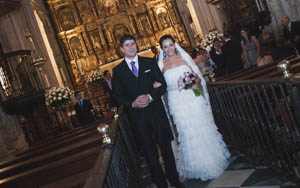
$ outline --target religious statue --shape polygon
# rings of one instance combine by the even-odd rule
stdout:
[[[108,0],[104,1],[104,7],[106,15],[106,16],[110,16],[114,15],[118,13],[118,9],[120,2],[119,4],[119,0]]]
[[[65,6],[64,6],[58,10],[58,17],[61,24],[63,30],[68,30],[74,28],[76,26],[74,18],[72,15],[70,8],[69,8]]]
[[[93,48],[95,49],[93,50],[97,50],[102,48],[101,45],[101,41],[98,31],[92,31],[94,32],[90,32],[89,34]]]
[[[91,22],[93,18],[93,14],[92,14],[90,6],[88,1],[85,1],[81,0],[83,1],[78,1],[76,4],[81,17],[82,21],[86,23],[87,22]]]
[[[80,71],[77,67],[75,63],[76,62],[72,62],[71,64],[72,70],[75,80],[76,83],[79,83],[81,80]]]
[[[74,37],[70,39],[70,45],[73,51],[74,56],[76,57],[74,58],[79,58],[84,56],[84,52],[81,45],[80,40],[79,41],[78,37]]]
[[[129,34],[129,31],[127,27],[121,24],[119,24],[115,26],[113,30],[113,34],[115,39],[115,41],[118,41],[119,42],[121,38],[124,34]]]

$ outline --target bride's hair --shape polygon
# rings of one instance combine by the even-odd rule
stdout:
[[[175,44],[175,39],[170,35],[166,34],[168,35],[163,35],[160,39],[159,41],[160,45],[161,49],[162,48],[162,44],[164,40],[169,39],[173,41]]]

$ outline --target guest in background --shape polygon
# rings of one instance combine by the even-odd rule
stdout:
[[[200,61],[200,57],[201,59],[198,48],[194,48],[192,51],[192,52],[191,56],[195,64],[198,64]]]
[[[236,40],[231,38],[231,35],[227,34],[224,34],[223,38],[225,42],[221,49],[223,53],[224,62],[225,66],[225,74],[229,74],[240,70],[243,68],[242,53],[243,51],[240,42]]]
[[[77,118],[80,125],[85,125],[91,123],[95,121],[94,117],[92,113],[93,107],[92,103],[87,99],[83,99],[82,92],[76,92],[75,95],[75,99],[76,97],[77,101],[75,105],[75,109]]]
[[[209,80],[210,66],[210,58],[208,54],[205,49],[201,48],[198,49],[198,54],[197,63],[195,62],[203,75],[203,76],[207,82]]]
[[[151,50],[154,55],[153,58],[157,64],[158,61],[159,53],[156,47],[154,46],[153,47],[152,45]]]
[[[110,107],[117,107],[117,104],[112,95],[112,84],[111,77],[112,79],[110,72],[107,70],[106,69],[103,73],[105,79],[104,88],[105,95],[108,97],[110,105],[112,106]]]
[[[214,62],[216,66],[216,68],[212,71],[215,73],[216,77],[219,77],[225,75],[226,71],[226,66],[223,52],[222,51],[222,46],[221,41],[220,41],[217,39],[215,39],[213,44],[213,48],[211,49],[210,54],[209,52],[211,58]]]
[[[297,52],[298,55],[300,51],[300,21],[297,21],[291,22],[289,17],[287,16],[283,16],[281,19],[281,23],[283,27],[283,33],[286,40],[294,44],[295,48]]]
[[[261,53],[257,60],[257,66],[259,67],[264,65],[269,64],[273,62],[273,59],[268,48],[261,48]]]
[[[258,41],[256,37],[253,35],[251,35],[250,31],[247,29],[245,28],[241,30],[241,37],[242,35],[241,45],[243,49],[243,53],[245,60],[248,64],[248,66],[252,67],[256,67],[257,66],[257,62],[256,62],[259,55],[260,50],[260,46]]]
[[[268,49],[271,56],[274,57],[276,56],[275,50],[276,48],[276,41],[273,34],[269,29],[267,25],[261,25],[260,28],[262,32],[259,37],[258,39],[260,44],[261,48],[266,48]]]

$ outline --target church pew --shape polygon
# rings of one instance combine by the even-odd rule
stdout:
[[[0,164],[0,169],[1,169],[8,166],[13,165],[32,158],[37,156],[51,151],[52,150],[58,149],[58,148],[66,146],[78,141],[89,137],[95,134],[95,131],[96,127],[94,126],[91,130],[76,134],[77,135],[72,135],[62,140],[58,140],[52,144],[47,145],[45,144],[44,143],[44,147],[42,147],[17,157],[16,159],[10,161],[6,161]]]
[[[100,137],[97,132],[96,129],[94,135],[91,135],[90,138],[85,138],[74,143],[68,146],[62,147],[44,154],[41,154],[35,157],[7,167],[0,169],[0,179],[6,178],[10,176],[24,172],[44,165],[48,163],[65,157],[69,155],[75,154],[90,147],[98,146],[101,144],[100,141]]]
[[[265,65],[261,67],[255,68],[249,68],[238,71],[234,73],[217,78],[217,81],[228,81],[238,79],[244,75],[248,75],[264,69],[271,67],[276,67],[277,69],[277,64],[283,60],[279,60],[270,64]],[[289,60],[291,64],[299,59],[299,57],[292,56],[285,58],[285,59]]]
[[[4,179],[0,180],[0,188],[15,188],[19,187],[26,188],[39,188],[45,185],[50,184],[57,181],[60,181],[71,176],[73,176],[82,172],[88,171],[93,165],[98,155],[101,151],[101,147],[97,146],[81,152],[76,153],[73,155],[69,155],[63,158],[57,159],[59,160],[52,161],[44,165],[9,177]],[[77,181],[78,186],[82,185],[85,181],[85,177],[82,177],[78,183]],[[65,184],[64,188],[67,188],[69,185]],[[74,184],[70,183],[72,186]]]
[[[21,153],[16,154],[16,156],[20,156],[25,154],[39,149],[49,145],[57,143],[57,142],[68,138],[85,132],[95,129],[95,127],[102,123],[108,123],[112,121],[110,120],[102,120],[90,124],[88,125],[79,127],[72,130],[67,131],[59,134],[45,141],[44,143],[36,145],[31,147],[25,151],[19,152]],[[0,165],[1,167],[1,162]]]
[[[47,140],[47,142],[32,147],[20,153],[16,154],[16,158],[14,159],[3,161],[0,164],[0,169],[4,167],[18,163],[31,157],[37,156],[40,153],[46,152],[56,148],[61,147],[65,145],[70,144],[81,138],[88,137],[87,133],[92,132],[93,132],[100,123],[108,123],[112,120],[106,120],[104,121],[98,122],[88,125],[84,127],[80,127],[61,134],[51,139]]]
[[[94,129],[98,123],[93,124],[86,126],[79,127],[75,129],[67,131],[49,139],[44,143],[35,145],[29,148],[28,150],[19,153],[15,156],[21,156],[28,153],[38,149],[43,148],[51,144],[55,144],[57,142],[65,139],[76,135],[79,134],[89,131],[92,129]]]
[[[291,65],[291,72],[292,74],[296,74],[300,72],[300,60],[298,63]],[[278,77],[282,76],[282,73],[280,72],[271,72],[269,73],[264,75],[260,78],[276,77]]]
[[[246,74],[237,78],[239,80],[249,80],[259,78],[267,74],[274,72],[279,73],[280,76],[280,72],[279,72],[277,66],[277,62],[276,64],[272,64],[269,66],[264,67],[256,69],[254,68],[252,73]],[[292,65],[299,62],[300,59],[298,58],[294,58],[290,60],[291,65]],[[281,74],[282,76],[282,73]]]

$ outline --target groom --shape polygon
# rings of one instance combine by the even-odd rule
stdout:
[[[173,137],[171,131],[167,116],[160,97],[166,92],[166,83],[156,63],[150,58],[137,56],[137,50],[136,39],[130,35],[124,35],[120,41],[120,47],[126,58],[117,66],[113,70],[113,77],[112,82],[113,90],[113,94],[116,100],[126,108],[130,117],[137,142],[143,151],[144,155],[151,173],[152,180],[156,184],[158,188],[167,188],[168,186],[165,176],[159,162],[159,157],[156,145],[156,142],[159,146],[164,160],[166,175],[171,185],[175,186],[177,188],[184,188],[183,184],[180,183],[170,142]],[[153,83],[156,81],[161,83],[161,87],[153,88]]]

